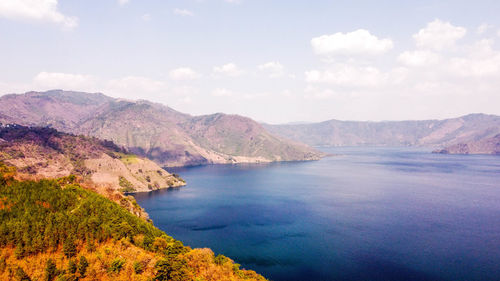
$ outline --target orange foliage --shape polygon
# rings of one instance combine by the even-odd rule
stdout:
[[[95,280],[108,281],[114,280],[121,281],[144,281],[149,280],[153,277],[155,272],[154,268],[156,261],[161,257],[157,254],[146,251],[131,244],[125,241],[122,240],[113,242],[111,241],[98,245],[93,253],[83,249],[77,254],[77,257],[85,256],[89,264],[85,278],[78,275],[80,281],[91,281]],[[22,268],[32,280],[44,280],[46,263],[49,258],[53,259],[58,269],[67,270],[69,262],[69,259],[65,257],[61,250],[54,252],[47,252],[29,256],[20,260],[15,258],[13,248],[5,247],[7,248],[0,248],[0,259],[5,257],[7,268],[2,272],[0,272],[0,280],[15,280],[13,274],[18,266]],[[110,272],[109,269],[111,262],[117,258],[125,259],[125,263],[122,270],[118,272]],[[140,274],[136,274],[133,267],[134,262],[140,262],[143,266],[143,272]]]
[[[36,204],[47,209],[50,209],[51,207],[50,203],[43,201],[36,201]]]
[[[11,207],[15,204],[11,202],[10,203],[8,202],[6,197],[0,197],[0,210],[9,210],[10,212]]]
[[[190,272],[192,279],[201,278],[201,280],[212,281],[227,281],[250,280],[267,280],[253,271],[243,270],[234,270],[234,262],[230,259],[225,257],[225,261],[222,264],[218,265],[214,262],[214,253],[209,248],[202,248],[200,249],[194,249],[190,251],[182,256],[187,262],[187,264],[191,271]]]

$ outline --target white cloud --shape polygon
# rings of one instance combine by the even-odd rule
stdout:
[[[215,66],[213,69],[213,70],[216,74],[220,74],[229,76],[234,77],[239,76],[244,73],[243,72],[236,64],[232,63],[228,63],[221,66]]]
[[[224,0],[225,2],[233,4],[237,4],[241,2],[241,0]]]
[[[192,69],[188,67],[179,67],[181,68],[174,69],[169,72],[169,75],[171,79],[176,80],[191,80],[199,78],[201,75],[196,72]]]
[[[454,74],[467,78],[473,77],[496,76],[500,73],[500,55],[495,58],[482,60],[473,60],[466,58],[453,58],[450,60],[449,67],[450,71]]]
[[[117,0],[119,5],[123,6],[124,5],[129,3],[129,0]]]
[[[312,39],[311,44],[315,53],[319,55],[337,56],[338,55],[342,56],[363,55],[376,55],[384,53],[393,48],[393,43],[391,39],[380,39],[373,35],[367,30],[359,29],[355,31],[347,33],[343,33],[339,32],[331,35],[323,35]]]
[[[406,51],[402,53],[398,56],[398,61],[408,66],[426,66],[436,64],[439,60],[439,55],[433,52],[426,50],[418,50],[414,51]]]
[[[86,91],[90,90],[91,91],[96,88],[97,79],[91,75],[75,74],[52,72],[40,72],[34,77],[33,81],[35,86],[45,89],[60,89],[69,90]]]
[[[231,91],[227,89],[223,88],[217,88],[211,92],[212,96],[221,97],[229,97],[233,95],[234,93]]]
[[[464,27],[454,26],[448,22],[444,22],[438,19],[437,19],[427,24],[425,28],[418,30],[420,31],[412,36],[416,41],[417,46],[423,48],[427,48],[437,50],[442,50],[446,48],[454,47],[456,41],[464,37],[466,33],[466,29]]]
[[[145,21],[150,21],[152,18],[150,14],[145,14],[141,16],[141,19]]]
[[[283,65],[278,62],[272,61],[273,62],[268,62],[260,65],[259,64],[258,69],[268,74],[271,78],[280,77],[284,75],[284,69]]]
[[[29,20],[50,22],[62,25],[64,27],[70,29],[76,27],[78,24],[78,19],[75,17],[67,16],[58,11],[58,0],[0,0],[0,17],[2,17],[14,20]]]
[[[497,32],[497,36],[500,37],[500,28]]]
[[[387,81],[387,75],[376,68],[371,66],[357,66],[346,64],[338,64],[325,71],[317,70],[305,71],[305,80],[309,83],[325,83],[339,86],[350,87],[377,87],[383,84]]]
[[[183,9],[175,8],[173,12],[175,15],[186,16],[194,16],[194,13],[186,9]]]
[[[484,23],[479,26],[478,27],[476,31],[478,34],[482,34],[484,33],[493,27],[492,25],[485,23]]]
[[[468,54],[464,56],[451,58],[445,68],[453,74],[464,77],[487,77],[500,76],[500,51],[497,51],[492,48],[493,41],[484,39],[477,42],[472,46],[468,48]]]

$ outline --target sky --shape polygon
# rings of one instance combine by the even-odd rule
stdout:
[[[0,95],[54,89],[95,92],[126,99],[144,99],[165,104],[179,111],[195,115],[219,112],[243,115],[266,123],[315,122],[332,119],[347,120],[393,120],[442,119],[473,113],[500,114],[500,1],[415,1],[355,0],[351,1],[241,0],[0,0]]]

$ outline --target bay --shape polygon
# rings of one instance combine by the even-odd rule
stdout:
[[[336,155],[319,161],[244,165],[212,165],[168,170],[179,174],[189,183],[184,187],[134,195],[138,202],[149,214],[156,226],[192,247],[208,247],[235,260],[244,268],[254,270],[273,280],[498,280],[500,274],[500,157],[485,155],[448,155],[432,154],[426,149],[404,148],[344,147],[322,149]]]

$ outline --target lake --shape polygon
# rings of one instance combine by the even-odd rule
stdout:
[[[407,148],[356,148],[323,148],[326,152],[340,154],[320,161],[247,165],[215,165],[168,170],[179,174],[189,183],[185,187],[135,195],[138,202],[147,211],[157,227],[192,247],[208,247],[233,259],[247,269],[253,269],[274,281],[289,280],[500,280],[500,157],[483,155],[446,155],[432,154],[427,150]]]

